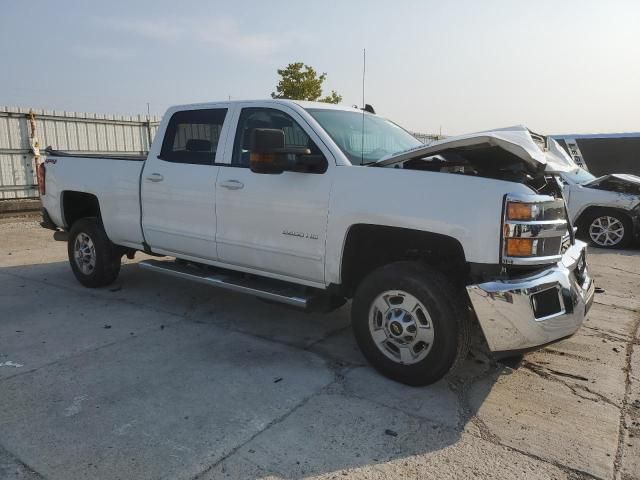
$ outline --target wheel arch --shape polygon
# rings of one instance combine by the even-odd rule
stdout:
[[[100,204],[97,196],[91,193],[71,190],[66,190],[61,193],[62,218],[64,223],[65,229],[70,230],[74,223],[81,218],[90,217],[97,217],[101,222],[101,213]]]
[[[578,228],[585,227],[585,222],[592,216],[598,213],[605,213],[608,211],[612,211],[622,215],[631,222],[632,221],[632,217],[629,211],[619,207],[610,206],[606,205],[597,205],[590,205],[584,208],[578,215],[576,219],[575,224]]]
[[[357,286],[364,277],[381,266],[402,260],[417,260],[429,265],[451,278],[453,284],[464,283],[469,273],[469,269],[462,244],[456,238],[442,234],[405,228],[372,224],[353,224],[347,231],[344,242],[340,264],[340,291],[347,297],[352,297]]]

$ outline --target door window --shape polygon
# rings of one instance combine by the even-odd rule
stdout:
[[[204,165],[214,165],[218,144],[227,109],[202,109],[177,112],[172,115],[166,131],[159,159],[171,162]]]
[[[309,148],[311,155],[322,155],[322,153],[310,137],[291,116],[279,110],[264,108],[244,108],[241,112],[237,127],[232,160],[232,166],[249,167],[250,161],[250,153],[249,151],[252,131],[257,128],[279,129],[284,131],[285,141],[285,147],[298,147]],[[289,155],[291,161],[295,161],[295,155]]]

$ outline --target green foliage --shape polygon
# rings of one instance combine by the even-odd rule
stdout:
[[[285,69],[278,69],[277,72],[281,78],[276,88],[276,92],[272,92],[271,97],[273,98],[318,101],[328,103],[338,103],[342,100],[342,96],[335,91],[331,91],[330,95],[322,98],[322,85],[326,78],[326,73],[318,75],[314,68],[301,62],[290,63]]]

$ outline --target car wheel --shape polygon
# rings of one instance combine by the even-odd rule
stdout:
[[[397,262],[380,268],[367,276],[357,289],[352,306],[352,323],[356,340],[364,355],[373,366],[384,375],[394,380],[413,386],[426,385],[436,382],[462,362],[468,353],[470,337],[470,320],[465,299],[455,291],[444,275],[418,262]]]
[[[622,248],[628,245],[632,236],[632,225],[628,218],[623,214],[616,211],[606,210],[601,210],[591,215],[585,223],[589,241],[593,245],[602,248]]]
[[[95,218],[84,218],[75,222],[70,231],[68,239],[68,257],[73,272],[77,280],[83,285],[90,288],[102,287],[113,283],[119,274],[121,263],[121,255],[116,247],[109,239],[100,222]]]

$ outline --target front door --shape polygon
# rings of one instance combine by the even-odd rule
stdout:
[[[325,244],[330,190],[335,167],[335,163],[328,150],[311,129],[300,127],[304,122],[295,111],[283,106],[278,108],[242,108],[239,117],[231,157],[231,165],[220,167],[216,190],[216,201],[218,226],[216,238],[219,257],[221,262],[317,283],[324,283]],[[249,167],[249,142],[254,128],[269,128],[282,129],[285,134],[285,143],[290,146],[308,147],[314,155],[323,155],[327,162],[324,168],[313,173],[286,172],[279,174],[254,174]]]
[[[224,151],[224,140],[226,136],[227,108],[211,108],[209,109],[185,110],[174,113],[168,123],[160,154],[156,156],[150,155],[145,165],[141,180],[142,222],[146,241],[154,252],[212,260],[217,258],[215,242],[216,225],[215,188],[219,167],[215,165],[216,156]]]

